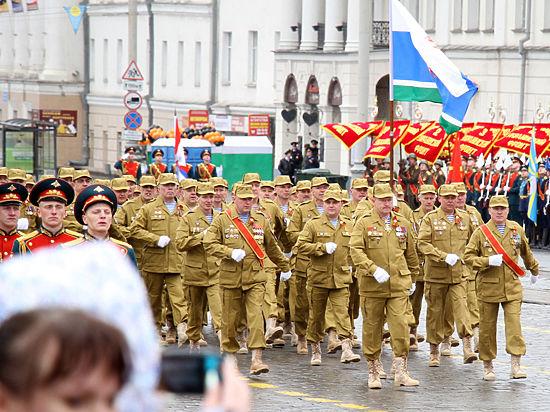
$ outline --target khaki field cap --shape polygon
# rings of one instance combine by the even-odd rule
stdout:
[[[122,176],[129,184],[131,182],[135,184],[137,183],[136,178],[132,175],[128,175],[126,174]]]
[[[346,201],[350,200],[349,192],[345,190],[341,190],[341,195],[342,201]]]
[[[29,174],[27,174],[26,183],[27,185],[31,184],[35,184],[36,183],[33,176]]]
[[[86,177],[90,179],[92,179],[91,175],[89,171],[85,169],[81,170],[75,170],[75,171],[73,175],[73,181],[75,181],[80,178]]]
[[[458,194],[454,185],[452,184],[445,184],[441,186],[440,186],[438,195],[443,197],[446,196],[457,196]]]
[[[374,183],[375,182],[389,182],[390,180],[390,172],[386,170],[378,170],[373,176]]]
[[[273,181],[267,180],[265,180],[261,182],[260,187],[269,187],[274,189],[275,187],[275,185]]]
[[[490,198],[489,207],[493,208],[496,207],[503,207],[508,208],[509,204],[506,196],[502,195],[497,195]]]
[[[213,177],[210,179],[210,183],[214,186],[212,187],[221,186],[228,188],[228,185],[226,180],[221,177]]]
[[[234,196],[235,195],[237,188],[243,184],[240,182],[236,182],[232,185],[231,192]]]
[[[338,183],[330,183],[329,186],[328,190],[334,190],[341,191],[342,189]]]
[[[292,185],[292,183],[289,176],[287,175],[280,175],[275,178],[274,183],[275,186],[282,186],[287,184]]]
[[[198,186],[197,194],[200,195],[205,195],[209,194],[213,195],[215,194],[214,187],[209,183],[199,183]]]
[[[0,176],[2,176],[7,177],[8,172],[8,168],[6,167],[0,167]]]
[[[95,179],[94,182],[95,185],[103,185],[110,188],[111,184],[111,181],[108,179]]]
[[[142,186],[156,186],[156,181],[154,176],[146,175],[148,176],[143,176],[140,178],[139,185]]]
[[[301,181],[298,181],[296,187],[296,189],[297,191],[302,190],[310,190],[311,188],[311,181],[305,180]]]
[[[39,181],[41,181],[47,179],[55,178],[55,176],[53,175],[45,174],[40,176]]]
[[[249,184],[255,182],[261,182],[261,178],[259,174],[257,173],[247,173],[243,176],[242,183],[247,184]]]
[[[342,201],[341,192],[341,190],[327,190],[324,195],[323,197],[323,201],[328,201],[326,200],[332,199],[338,201]]]
[[[58,171],[58,177],[61,178],[73,178],[73,177],[75,170],[73,167],[60,167]]]
[[[7,176],[9,180],[21,180],[26,182],[27,178],[26,173],[24,170],[17,168],[13,168],[15,169],[10,169]]]
[[[421,185],[420,188],[419,193],[420,195],[430,193],[435,194],[437,193],[434,185]]]
[[[235,192],[235,196],[241,199],[253,199],[254,195],[250,186],[245,184],[241,184],[236,188]]]
[[[328,187],[328,183],[325,177],[314,177],[311,181],[311,187],[321,186],[322,185],[327,185]],[[300,190],[299,188],[298,190]]]
[[[129,186],[128,181],[123,177],[119,177],[121,178],[116,178],[112,180],[111,184],[111,188],[118,191],[121,190],[129,190]]]
[[[353,179],[351,186],[352,189],[367,188],[369,187],[367,179],[360,178],[357,178]]]
[[[291,194],[295,194],[297,189],[296,188],[294,185],[291,189]]]
[[[158,185],[170,184],[174,184],[178,185],[178,181],[176,177],[173,173],[161,173],[159,176],[158,181]]]
[[[458,194],[465,193],[467,193],[466,185],[462,182],[458,182],[460,183],[455,183],[453,184]]]
[[[187,178],[189,179],[182,179],[181,183],[180,181],[181,188],[185,190],[191,188],[195,187],[193,188],[197,189],[198,183],[199,182],[194,179]]]
[[[391,198],[393,197],[393,193],[389,184],[383,183],[379,184],[375,184],[373,187],[373,197],[377,199],[384,199]]]
[[[395,185],[396,189],[398,195],[404,195],[403,187],[399,184],[397,184]]]

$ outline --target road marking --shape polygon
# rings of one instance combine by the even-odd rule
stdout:
[[[266,389],[277,388],[277,386],[269,384],[263,383],[249,383],[249,385],[255,387],[263,389]]]
[[[277,393],[290,396],[312,396],[309,394],[299,392],[287,391],[276,391],[276,393]]]

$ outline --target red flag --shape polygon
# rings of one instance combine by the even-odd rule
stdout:
[[[179,125],[178,118],[176,112],[174,112],[174,126],[175,148],[175,154],[176,174],[179,181],[184,177],[181,173],[179,166],[180,160],[183,160],[183,147],[180,151],[181,135],[181,131]]]
[[[463,182],[462,160],[461,155],[460,143],[460,139],[457,135],[454,142],[454,145],[451,156],[451,163],[449,169],[449,173],[447,179],[447,183],[459,183]]]

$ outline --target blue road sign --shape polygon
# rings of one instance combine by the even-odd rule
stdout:
[[[124,117],[124,122],[125,126],[129,129],[134,130],[138,128],[142,125],[142,121],[143,121],[142,117],[138,112],[134,111],[128,111]]]

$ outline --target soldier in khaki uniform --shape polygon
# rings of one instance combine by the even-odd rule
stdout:
[[[395,363],[395,386],[417,386],[419,382],[411,378],[407,369],[407,358],[409,350],[409,331],[407,319],[409,310],[408,297],[412,284],[412,279],[418,275],[418,259],[416,255],[412,225],[399,214],[392,211],[393,201],[393,193],[389,184],[378,184],[373,187],[374,205],[373,211],[358,220],[353,229],[351,240],[351,256],[355,265],[360,284],[361,305],[363,316],[363,351],[369,364],[369,375],[368,384],[369,388],[381,388],[380,376],[385,377],[380,356],[385,313],[391,336],[391,342]]]
[[[137,182],[136,178],[132,175],[128,174],[121,176],[127,181],[129,188],[128,196],[128,200],[132,200],[135,196],[135,190],[137,186]]]
[[[273,181],[267,180],[262,180],[260,187],[259,197],[262,199],[266,199],[274,201],[275,199],[275,186]]]
[[[207,304],[212,317],[214,328],[218,335],[221,344],[221,303],[219,285],[219,260],[207,255],[202,243],[208,228],[214,219],[220,213],[212,209],[214,190],[211,184],[201,183],[198,187],[198,207],[187,213],[183,217],[176,232],[176,245],[179,251],[185,254],[183,272],[183,282],[188,288],[189,298],[188,307],[189,312],[187,333],[190,341],[192,351],[199,349],[199,342],[201,338],[204,310]]]
[[[197,206],[197,200],[198,202],[197,193],[198,182],[193,179],[183,179],[180,183],[182,199],[185,204],[190,211]]]
[[[351,196],[351,200],[346,204],[342,208],[341,214],[347,218],[352,219],[354,215],[356,209],[358,205],[362,200],[367,198],[368,190],[368,180],[361,178],[356,178],[352,181],[350,190]]]
[[[135,219],[130,226],[130,236],[135,239],[143,241],[144,245],[142,260],[142,271],[148,291],[154,318],[160,335],[162,324],[162,291],[165,284],[173,316],[173,324],[176,325],[179,344],[182,345],[187,339],[186,331],[187,327],[187,314],[181,277],[182,265],[182,256],[175,245],[176,231],[182,217],[188,210],[184,204],[176,199],[176,190],[178,182],[174,174],[168,173],[161,173],[158,179],[159,196],[154,200],[141,207]]]
[[[263,213],[252,208],[254,196],[250,185],[239,185],[236,190],[234,202],[229,208],[214,219],[203,240],[203,245],[208,255],[221,259],[220,268],[220,283],[222,298],[222,350],[233,355],[240,347],[236,334],[242,306],[245,307],[247,325],[249,329],[249,345],[253,353],[250,374],[268,373],[270,367],[262,361],[262,353],[266,345],[261,306],[264,300],[265,288],[267,278],[263,266],[266,255],[282,270],[281,276],[287,278],[291,276],[289,263],[280,250],[268,220]]]
[[[392,209],[399,213],[405,217],[405,218],[411,222],[413,221],[413,217],[412,210],[409,205],[405,202],[404,197],[404,193],[403,188],[398,183],[396,186],[397,196],[396,194],[397,205]]]
[[[312,199],[311,185],[311,181],[307,180],[303,180],[305,181],[301,181],[297,182],[295,189],[296,196],[296,200],[297,204],[300,204],[308,201]],[[292,197],[292,191],[291,193],[291,199]]]
[[[126,179],[122,177],[112,179],[111,184],[111,188],[115,194],[117,198],[117,209],[121,207],[124,203],[128,201],[128,196],[130,189],[130,187]]]
[[[221,177],[212,177],[209,182],[213,185],[215,193],[213,203],[213,208],[219,212],[225,211],[227,205],[226,201],[228,193],[228,184],[226,180]]]
[[[359,202],[355,211],[354,216],[355,220],[361,217],[373,209],[373,201],[372,194],[367,193],[367,195],[364,199]],[[389,183],[390,179],[390,172],[387,170],[378,170],[373,176],[374,184],[385,183]]]
[[[511,372],[510,377],[514,379],[526,378],[526,374],[520,367],[520,357],[526,353],[526,347],[521,328],[520,318],[522,299],[522,285],[518,276],[523,274],[523,270],[517,267],[518,257],[521,256],[526,267],[531,273],[531,284],[537,283],[539,269],[538,263],[534,258],[522,227],[514,221],[507,220],[509,209],[508,201],[505,196],[493,196],[489,203],[489,212],[491,219],[485,226],[495,240],[503,250],[499,253],[481,228],[476,229],[466,249],[464,258],[478,274],[477,281],[477,291],[480,314],[480,330],[479,355],[484,364],[484,370],[483,379],[491,381],[496,379],[492,363],[497,354],[496,330],[499,305],[503,307],[504,313],[506,340],[506,352],[511,355]],[[504,254],[508,255],[503,259]]]
[[[28,234],[39,228],[38,216],[36,209],[29,201],[28,198],[20,206],[20,217],[17,224],[17,229],[23,233]],[[10,182],[20,184],[26,188],[27,176],[25,170],[15,168],[13,169],[9,169],[7,177]]]
[[[427,306],[426,324],[427,328],[427,340],[430,344],[430,357],[429,366],[439,366],[440,362],[439,344],[443,341],[445,332],[444,321],[445,305],[447,300],[452,300],[452,309],[459,336],[463,342],[464,363],[472,363],[477,357],[471,347],[472,329],[467,304],[467,295],[466,290],[468,273],[464,266],[462,256],[469,238],[472,232],[467,213],[455,208],[457,195],[456,188],[452,185],[444,185],[439,188],[438,199],[442,206],[424,216],[420,227],[417,246],[425,259],[424,269],[425,295]]]
[[[58,170],[58,178],[59,178],[65,181],[70,184],[74,187],[73,181],[73,177],[75,170],[73,167],[60,167]]]
[[[88,170],[78,170],[73,173],[72,177],[72,181],[75,192],[75,198],[84,190],[92,184],[92,178]],[[66,207],[67,214],[64,220],[63,224],[66,229],[73,230],[79,232],[83,231],[82,227],[77,221],[74,215],[74,202]]]
[[[307,330],[307,340],[311,343],[312,349],[311,365],[316,366],[321,365],[321,348],[320,344],[325,334],[325,316],[327,301],[331,302],[336,324],[337,333],[342,342],[341,363],[359,362],[360,356],[353,353],[351,340],[353,336],[348,312],[349,300],[349,291],[348,287],[352,280],[349,250],[349,242],[351,235],[352,224],[351,220],[340,214],[342,206],[341,191],[325,191],[323,198],[324,209],[322,214],[308,221],[305,225],[296,244],[296,249],[299,254],[310,258],[311,262],[307,272],[308,283],[311,288],[311,295],[310,320]]]

